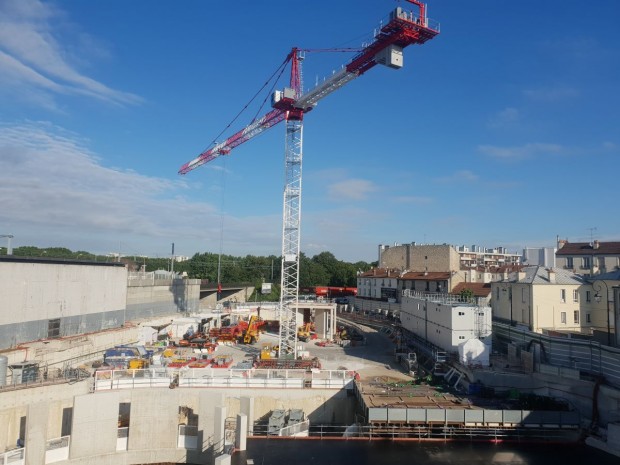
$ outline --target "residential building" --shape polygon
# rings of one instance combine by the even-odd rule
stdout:
[[[482,267],[486,268],[493,267],[498,267],[511,264],[517,264],[521,263],[521,255],[514,253],[509,253],[506,248],[502,247],[490,248],[483,248],[472,244],[471,248],[465,246],[461,246],[457,249],[460,256],[460,268],[464,269]]]
[[[366,272],[360,273],[357,278],[357,297],[388,301],[393,299],[394,303],[398,298],[399,291],[398,280],[401,273],[397,270],[382,268],[374,268]]]
[[[428,272],[453,272],[465,270],[488,270],[509,265],[517,265],[521,263],[521,254],[511,253],[502,247],[484,249],[475,245],[471,247],[461,246],[458,249],[449,244],[433,245],[424,244],[419,245],[414,242],[409,244],[389,246],[379,245],[379,267],[398,269],[405,271]]]
[[[548,269],[541,266],[525,267],[514,279],[492,283],[492,306],[494,319],[506,321],[514,325],[522,325],[535,332],[546,333],[552,331],[562,333],[577,333],[590,336],[595,329],[606,329],[606,318],[604,312],[599,312],[593,302],[594,290],[584,277],[567,270],[559,268]]]
[[[583,242],[575,243],[571,243],[567,240],[558,240],[558,245],[556,255],[556,263],[558,267],[588,276],[609,272],[620,269],[620,242],[602,242],[595,240],[591,243]]]

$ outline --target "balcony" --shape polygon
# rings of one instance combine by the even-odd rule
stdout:
[[[69,459],[69,452],[70,436],[64,436],[59,438],[53,439],[46,441],[45,464],[50,464],[52,463],[64,461]]]

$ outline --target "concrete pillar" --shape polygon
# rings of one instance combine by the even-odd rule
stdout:
[[[28,407],[25,436],[26,455],[25,460],[26,465],[37,465],[45,463],[46,443],[47,439],[55,439],[53,438],[47,438],[47,431],[49,411],[49,402],[44,401],[32,404]]]
[[[225,433],[225,420],[227,412],[226,407],[222,406],[216,406],[215,408],[214,423],[215,421],[214,430],[214,453],[221,453],[224,447]]]
[[[236,428],[235,445],[235,449],[241,451],[246,451],[247,431],[247,427],[248,419],[245,414],[238,414],[237,417]]]
[[[227,454],[225,454],[219,456],[215,458],[215,462],[214,460],[215,465],[231,465],[231,456]]]
[[[246,415],[247,419],[247,433],[250,437],[253,435],[254,415],[254,397],[240,397],[240,413]]]

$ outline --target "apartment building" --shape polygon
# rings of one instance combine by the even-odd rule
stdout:
[[[620,242],[601,242],[595,239],[592,243],[582,242],[571,243],[567,240],[558,240],[556,256],[556,261],[557,267],[588,276],[596,275],[601,273],[605,273],[620,269]]]

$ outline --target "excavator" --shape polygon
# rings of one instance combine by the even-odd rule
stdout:
[[[313,328],[313,324],[309,322],[298,328],[297,335],[298,340],[303,342],[307,342],[310,340],[311,336],[311,332]]]
[[[260,337],[260,327],[264,325],[265,323],[261,318],[256,315],[252,315],[248,323],[248,325],[240,339],[244,344],[251,344],[258,341]]]

